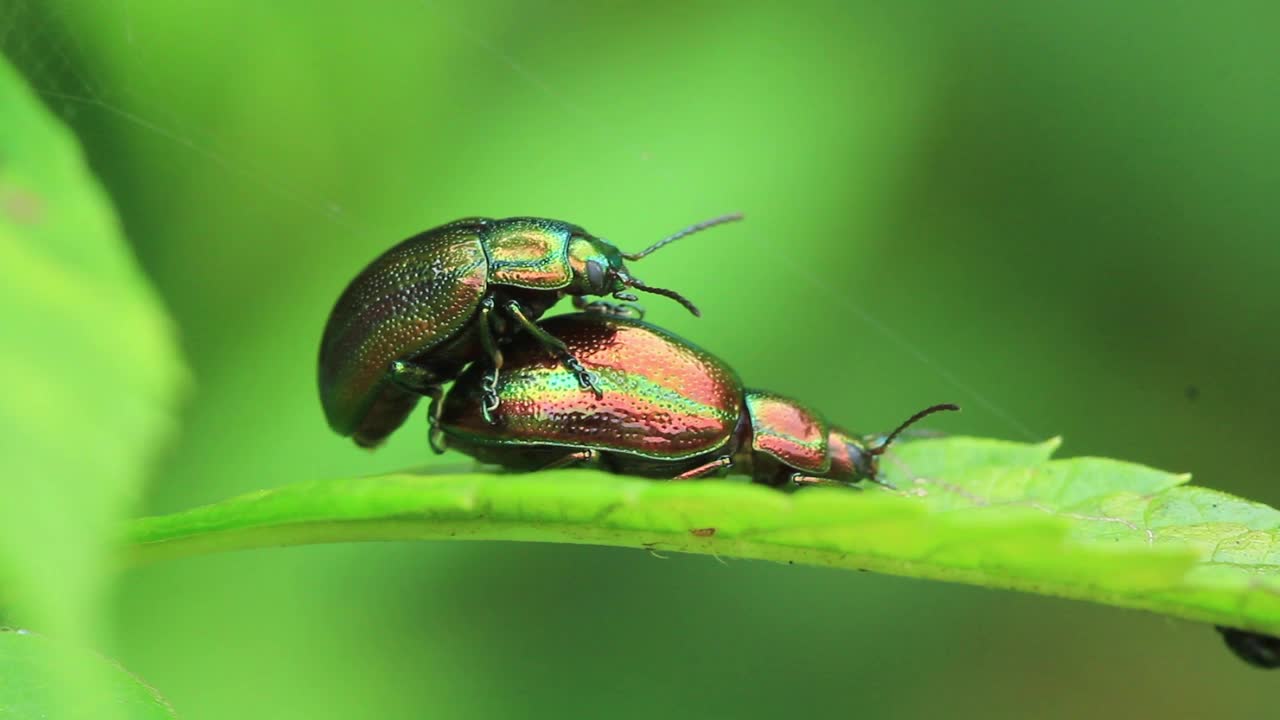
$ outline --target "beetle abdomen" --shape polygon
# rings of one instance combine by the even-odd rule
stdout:
[[[446,432],[470,443],[563,446],[621,452],[657,459],[685,459],[715,450],[730,441],[743,411],[741,385],[734,372],[717,358],[652,326],[633,321],[573,314],[554,317],[541,323],[548,332],[562,340],[588,371],[595,373],[603,398],[583,391],[577,380],[529,338],[521,336],[504,350],[506,361],[497,389],[500,405],[493,413],[494,423],[485,423],[480,412],[480,385],[485,368],[473,366],[461,376],[446,400],[442,422]]]
[[[410,238],[380,256],[355,278],[340,297],[328,321],[320,349],[319,368],[320,395],[329,424],[337,433],[361,436],[363,445],[376,443],[399,426],[417,398],[392,385],[387,377],[388,367],[395,360],[412,358],[427,352],[458,334],[469,323],[486,289],[486,258],[477,235],[481,222],[447,225]]]

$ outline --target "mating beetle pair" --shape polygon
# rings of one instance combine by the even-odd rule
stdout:
[[[409,238],[373,261],[345,290],[331,314],[320,346],[319,373],[320,397],[332,429],[367,447],[375,446],[402,424],[422,396],[431,398],[429,443],[440,453],[446,442],[480,460],[525,470],[589,461],[616,472],[664,478],[694,478],[733,471],[772,486],[876,480],[878,457],[904,428],[934,411],[958,409],[952,405],[938,405],[917,413],[876,445],[828,425],[820,415],[789,399],[744,388],[728,365],[679,338],[635,319],[637,307],[583,299],[588,294],[635,302],[634,289],[674,298],[696,315],[698,309],[677,292],[643,284],[624,266],[684,236],[742,217],[734,213],[693,225],[632,255],[572,224],[542,218],[462,219]],[[588,312],[537,322],[543,313],[566,294]],[[457,378],[446,398],[442,385]]]
[[[333,309],[324,332],[319,355],[319,390],[330,427],[366,447],[376,446],[402,424],[422,396],[440,398],[442,385],[456,377],[466,365],[483,357],[488,364],[487,384],[496,384],[503,362],[500,346],[518,332],[525,331],[572,372],[581,386],[599,395],[594,379],[560,341],[537,326],[536,319],[566,294],[573,296],[577,307],[588,307],[584,295],[608,295],[631,303],[638,299],[627,292],[628,288],[674,298],[697,316],[697,308],[677,292],[647,285],[630,273],[623,260],[638,260],[669,243],[693,233],[742,217],[736,214],[718,217],[687,228],[637,253],[624,253],[578,226],[556,220],[522,217],[504,219],[466,218],[427,231],[403,241],[373,261],[348,286]],[[498,397],[490,390],[483,400],[486,413],[495,409]],[[597,311],[627,313],[629,309],[597,302]]]

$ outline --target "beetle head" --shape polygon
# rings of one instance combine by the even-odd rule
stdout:
[[[626,286],[621,279],[627,275],[624,259],[621,251],[606,240],[583,234],[575,234],[569,242],[569,258],[574,277],[571,289],[575,293],[595,295],[607,295],[625,291]]]
[[[730,214],[711,219],[688,227],[663,239],[638,253],[624,253],[606,240],[585,234],[572,236],[569,247],[570,263],[574,273],[573,290],[582,294],[604,295],[610,294],[616,299],[634,303],[637,299],[628,289],[666,296],[680,303],[696,316],[700,316],[700,312],[695,305],[676,291],[648,285],[632,275],[626,266],[625,260],[637,261],[664,246],[686,236],[717,225],[742,219],[742,214]]]
[[[931,406],[916,413],[902,423],[889,434],[880,438],[874,438],[879,441],[872,447],[860,447],[850,444],[849,449],[851,461],[856,471],[856,477],[863,477],[872,481],[883,484],[878,478],[879,459],[900,434],[919,421],[928,416],[938,412],[949,411],[960,411],[960,406],[950,403],[944,403]],[[870,439],[866,445],[872,444]]]

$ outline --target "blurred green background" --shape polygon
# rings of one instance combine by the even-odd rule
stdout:
[[[156,469],[144,511],[166,512],[281,483],[464,462],[429,454],[421,415],[372,455],[329,432],[316,399],[314,361],[321,328],[337,293],[368,260],[405,236],[459,216],[532,214],[568,219],[633,250],[693,221],[739,209],[749,220],[687,240],[637,266],[645,280],[682,290],[703,307],[701,321],[661,298],[648,298],[649,317],[728,359],[749,383],[807,399],[847,426],[880,431],[929,402],[960,401],[967,412],[933,423],[944,430],[1023,440],[1065,435],[1064,453],[1108,455],[1195,474],[1199,482],[1278,505],[1280,448],[1272,439],[1280,382],[1279,293],[1280,63],[1271,4],[1064,3],[420,2],[65,2],[0,0],[0,48],[77,133],[118,208],[137,255],[175,314],[197,385],[184,410],[182,436]],[[779,717],[1263,717],[1277,705],[1277,680],[1230,657],[1211,629],[1082,604],[863,574],[584,547],[462,542],[309,547],[202,558],[131,571],[116,586],[112,655],[162,690],[186,718]]]

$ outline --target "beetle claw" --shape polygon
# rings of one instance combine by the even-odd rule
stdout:
[[[497,386],[499,370],[495,367],[488,372],[485,376],[482,383],[483,397],[481,405],[481,411],[484,421],[488,424],[493,424],[494,420],[492,412],[499,407],[500,400],[496,390]]]
[[[603,398],[603,393],[596,381],[597,379],[594,373],[588,372],[578,378],[583,387],[590,389],[598,400]]]
[[[443,389],[437,385],[427,390],[426,394],[431,399],[427,417],[429,426],[428,437],[429,447],[437,454],[444,454],[447,444],[440,420],[443,410]]]
[[[568,355],[562,358],[562,363],[571,371],[575,374],[581,387],[592,391],[597,399],[603,399],[603,393],[598,383],[598,378],[596,374],[586,369],[577,358],[570,355]]]
[[[444,454],[446,447],[443,430],[437,425],[433,423],[429,431],[428,436],[429,446],[435,454]]]
[[[593,373],[584,369],[579,369],[576,373],[579,382],[582,388],[591,390],[597,399],[603,399],[603,393],[598,384],[598,377]]]

